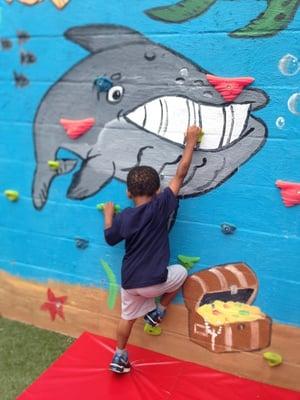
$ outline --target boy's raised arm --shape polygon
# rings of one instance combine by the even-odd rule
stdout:
[[[115,215],[115,211],[114,204],[115,203],[109,202],[104,205],[104,236],[107,243],[112,246],[120,242],[123,238],[121,234],[120,217],[120,215]]]
[[[192,160],[193,150],[197,143],[199,134],[200,128],[196,126],[193,126],[188,128],[186,136],[186,144],[183,152],[182,157],[177,168],[175,176],[172,179],[169,184],[169,188],[171,189],[175,196],[177,196],[179,192],[183,182],[187,174]]]

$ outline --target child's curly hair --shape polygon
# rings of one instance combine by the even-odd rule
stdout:
[[[160,179],[158,174],[156,170],[149,166],[137,166],[132,168],[129,172],[127,176],[127,188],[130,193],[133,197],[140,196],[153,196],[157,191],[160,187]]]

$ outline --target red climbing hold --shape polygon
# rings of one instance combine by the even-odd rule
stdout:
[[[229,101],[233,101],[236,97],[240,95],[244,88],[254,81],[254,78],[250,77],[228,78],[224,77],[220,77],[208,74],[206,76],[208,81],[222,96],[225,100]]]
[[[93,118],[89,118],[81,120],[75,120],[63,119],[64,118],[60,119],[60,123],[63,127],[69,137],[73,140],[77,139],[81,136],[88,132],[95,124],[95,119]]]
[[[64,320],[65,319],[63,309],[63,305],[66,301],[67,300],[67,296],[56,297],[55,295],[50,288],[48,288],[47,293],[48,302],[47,300],[41,307],[42,310],[50,312],[51,320],[54,321],[57,314],[58,315]]]
[[[283,202],[287,208],[295,205],[300,204],[300,183],[290,182],[278,180],[276,181],[276,185],[280,190],[281,188],[281,195]]]

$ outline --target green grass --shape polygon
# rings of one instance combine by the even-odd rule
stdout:
[[[73,343],[74,339],[60,334],[44,330],[17,322],[8,320],[0,317],[0,400],[15,400],[18,395],[31,383],[68,347]]]

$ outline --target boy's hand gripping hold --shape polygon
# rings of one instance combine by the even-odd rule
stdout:
[[[179,164],[175,175],[170,182],[169,186],[176,197],[179,192],[185,178],[188,172],[192,159],[193,151],[197,144],[199,139],[199,134],[201,133],[201,129],[196,126],[192,126],[187,129],[185,140],[185,148],[183,152],[182,157]]]
[[[104,217],[104,221],[105,229],[109,228],[112,226],[114,214],[115,214],[115,206],[113,202],[106,202],[103,207]]]

